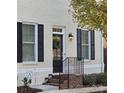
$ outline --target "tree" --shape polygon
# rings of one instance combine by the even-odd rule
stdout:
[[[75,22],[77,22],[80,27],[92,30],[95,30],[102,31],[103,36],[107,41],[107,0],[70,0],[70,3],[72,14],[74,18]]]

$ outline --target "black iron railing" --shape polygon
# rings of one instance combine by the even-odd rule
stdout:
[[[80,58],[80,59],[76,57],[67,57],[67,58],[63,60],[63,72],[60,72],[59,75],[59,89],[66,89],[73,88],[82,87],[83,86],[84,74],[84,58]]]

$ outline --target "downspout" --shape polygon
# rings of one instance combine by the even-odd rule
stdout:
[[[101,72],[105,71],[104,70],[104,57],[103,59],[104,55],[103,57],[104,53],[103,44],[104,46],[103,41],[104,38],[102,36],[102,31],[101,33]]]

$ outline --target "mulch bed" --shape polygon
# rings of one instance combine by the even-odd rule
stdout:
[[[42,92],[42,89],[31,88],[27,86],[28,87],[23,86],[19,86],[18,88],[17,86],[17,93],[33,93]]]

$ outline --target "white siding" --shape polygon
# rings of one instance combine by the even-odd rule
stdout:
[[[77,28],[76,24],[74,24],[72,20],[72,16],[68,13],[69,5],[68,7],[69,3],[68,0],[17,0],[17,9],[18,7],[17,16],[17,21],[22,22],[31,22],[35,23],[44,24],[44,62],[41,62],[33,64],[26,64],[20,63],[17,65],[18,71],[18,76],[20,75],[20,71],[23,69],[26,71],[30,70],[34,72],[37,68],[37,71],[41,73],[41,76],[39,73],[39,77],[42,77],[42,80],[41,78],[39,79],[41,83],[43,82],[43,78],[47,76],[47,75],[52,73],[52,35],[52,28],[54,25],[63,26],[65,27],[65,53],[66,51],[65,56],[68,57],[76,57],[77,55],[77,44],[76,40],[77,40],[76,28]],[[101,33],[99,32],[98,31],[95,35],[95,51],[96,55],[95,56],[96,60],[92,61],[91,60],[87,61],[86,62],[87,65],[92,65],[88,68],[90,69],[85,72],[89,73],[93,72],[92,67],[96,67],[94,66],[99,65],[99,67],[95,70],[94,68],[94,72],[100,72],[101,68],[100,64],[101,64],[101,43]],[[68,39],[68,34],[71,32],[74,36],[72,41],[70,41]],[[43,69],[48,69],[50,70],[45,72],[47,73],[42,73],[42,70],[38,71],[38,69],[38,68]],[[18,83],[20,82],[22,78],[21,78]],[[25,74],[21,75],[23,77],[24,75]]]

